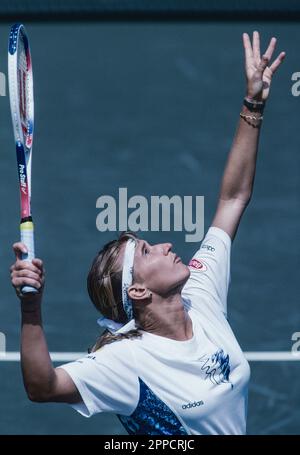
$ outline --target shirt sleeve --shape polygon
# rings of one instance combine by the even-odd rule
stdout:
[[[198,251],[194,254],[193,258],[189,261],[190,276],[182,291],[183,297],[191,297],[192,306],[206,304],[214,306],[217,310],[221,310],[227,318],[227,297],[230,280],[230,265],[231,239],[227,233],[221,229],[216,227],[210,227]],[[193,297],[203,297],[199,299],[193,299]]]
[[[86,417],[90,417],[96,413],[105,412],[109,412],[124,415],[129,415],[134,411],[138,398],[138,380],[133,367],[134,363],[130,349],[126,349],[125,345],[127,340],[120,340],[112,343],[103,347],[98,351],[75,361],[59,366],[68,373],[76,386],[81,396],[82,401],[71,405],[76,411]]]

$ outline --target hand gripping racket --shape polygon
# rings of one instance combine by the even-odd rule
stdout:
[[[34,252],[34,227],[31,214],[31,170],[34,114],[33,82],[31,57],[28,38],[23,24],[16,24],[12,26],[9,37],[8,50],[8,72],[9,86],[10,104],[16,149],[20,194],[21,216],[20,229],[21,241],[27,246],[28,254],[22,254],[22,259],[31,261],[35,257]],[[21,290],[23,294],[32,293],[38,293],[36,289],[30,286],[23,286]]]

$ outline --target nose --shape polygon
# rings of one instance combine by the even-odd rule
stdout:
[[[172,243],[166,243],[162,244],[162,250],[164,255],[167,255],[172,248],[173,247]]]
[[[168,255],[169,251],[171,250],[173,246],[172,243],[164,243],[162,244],[157,244],[153,245],[153,251],[154,251],[161,254]]]

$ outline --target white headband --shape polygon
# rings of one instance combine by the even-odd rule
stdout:
[[[99,325],[107,328],[113,333],[119,333],[127,331],[135,328],[135,322],[133,318],[133,314],[132,301],[129,297],[127,291],[133,280],[133,271],[134,255],[135,251],[136,241],[130,238],[126,243],[123,265],[122,276],[122,301],[124,310],[127,316],[129,322],[125,324],[119,323],[116,322],[103,316],[98,319],[97,322]]]
[[[127,291],[133,280],[133,270],[134,256],[136,243],[134,239],[129,239],[126,244],[125,252],[124,256],[122,278],[122,297],[123,307],[129,321],[133,318],[132,300],[129,297]]]

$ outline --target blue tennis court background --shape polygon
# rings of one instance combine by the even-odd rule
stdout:
[[[242,23],[94,23],[26,24],[31,43],[35,86],[35,133],[33,149],[33,207],[36,226],[36,251],[45,263],[47,278],[43,308],[45,330],[51,351],[85,351],[97,337],[96,313],[88,299],[85,287],[86,276],[92,257],[105,242],[117,236],[113,233],[99,233],[96,228],[96,199],[104,193],[117,197],[119,187],[127,187],[129,197],[138,194],[148,198],[152,195],[205,195],[205,226],[207,231],[215,209],[220,181],[237,122],[245,89],[241,32],[261,31],[263,49],[273,35],[278,36],[278,49],[287,51],[286,60],[274,80],[263,123],[254,196],[241,224],[232,252],[232,280],[228,302],[230,322],[243,349],[247,351],[290,351],[292,333],[300,330],[299,299],[299,243],[300,221],[299,198],[299,119],[300,99],[291,95],[291,74],[300,70],[299,41],[300,28],[298,23]],[[0,362],[0,434],[126,434],[117,418],[106,414],[84,420],[66,405],[29,403],[23,388],[19,363]],[[300,433],[299,362],[251,362],[252,375],[249,400],[248,433],[253,434],[285,434]],[[19,306],[9,283],[9,267],[13,260],[11,244],[18,239],[19,200],[13,138],[9,108],[9,98],[0,98],[1,177],[0,270],[0,330],[6,334],[8,351],[19,350]],[[185,242],[183,232],[142,233],[151,242],[172,241],[175,251],[187,262],[199,245]],[[10,25],[0,24],[0,71],[7,73],[7,39]]]

